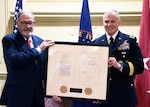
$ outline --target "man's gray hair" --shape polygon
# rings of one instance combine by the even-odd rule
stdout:
[[[105,12],[103,16],[103,19],[105,15],[111,14],[115,14],[118,19],[119,20],[120,20],[120,16],[118,11],[114,10],[109,10]]]
[[[34,19],[34,14],[32,12],[28,11],[20,11],[19,13],[18,11],[17,20],[19,20],[20,16],[25,13],[32,15]]]

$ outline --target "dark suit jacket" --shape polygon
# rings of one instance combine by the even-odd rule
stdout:
[[[103,107],[133,107],[138,104],[134,82],[134,78],[136,74],[138,74],[142,73],[144,68],[143,59],[140,49],[137,43],[136,42],[136,38],[132,36],[122,33],[119,31],[114,44],[111,51],[111,56],[115,57],[119,63],[120,62],[123,66],[123,68],[122,72],[112,67],[111,69],[110,67],[110,75],[108,99],[108,103],[104,103],[100,106]],[[107,39],[106,38],[106,34],[105,34],[100,37],[94,40],[93,43],[93,44],[100,45],[108,45]],[[101,106],[104,105],[106,106]]]
[[[42,81],[44,78],[45,65],[46,57],[46,51],[43,51],[40,55],[38,52],[35,48],[29,49],[27,44],[25,40],[21,34],[19,33],[21,32],[18,32],[14,34],[9,34],[7,35],[2,39],[3,49],[4,58],[7,69],[7,77],[6,81],[2,94],[0,102],[2,104],[8,105],[6,106],[11,107],[32,107],[29,105],[31,105],[34,95],[36,95],[36,102],[38,106],[36,107],[43,107],[44,105],[44,93]],[[35,47],[37,47],[43,40],[40,38],[34,35],[32,35],[33,42]],[[38,63],[36,64],[35,65],[35,60]]]

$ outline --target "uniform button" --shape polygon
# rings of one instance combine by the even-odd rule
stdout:
[[[110,76],[109,80],[111,81],[112,79]]]
[[[133,84],[130,85],[133,86]]]

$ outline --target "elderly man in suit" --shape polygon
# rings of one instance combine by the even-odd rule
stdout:
[[[2,41],[4,58],[7,69],[7,76],[5,85],[2,94],[0,101],[0,103],[7,106],[8,107],[44,107],[44,89],[43,85],[44,77],[46,58],[46,48],[55,44],[50,40],[44,40],[37,36],[33,34],[32,34],[34,27],[35,22],[33,14],[30,12],[28,12],[23,11],[18,14],[18,18],[17,23],[18,30],[17,32],[13,34],[9,34],[3,37]],[[26,42],[28,41],[29,43]]]
[[[118,12],[114,10],[110,10],[110,11],[105,12],[103,18],[103,23],[106,33],[103,35],[97,38],[93,41],[93,44],[102,45],[109,45],[110,43],[111,49],[111,55],[108,60],[108,65],[110,69],[109,89],[109,91],[108,102],[104,103],[101,103],[100,107],[135,107],[138,103],[135,87],[134,83],[134,79],[136,75],[142,73],[144,68],[143,59],[140,48],[139,47],[136,41],[136,37],[123,33],[120,30],[119,32],[120,19],[119,12]]]

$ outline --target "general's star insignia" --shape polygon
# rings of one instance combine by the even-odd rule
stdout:
[[[143,59],[144,63],[144,68],[147,70],[149,70],[149,68],[147,64],[147,63],[150,59],[150,57],[145,58]]]

